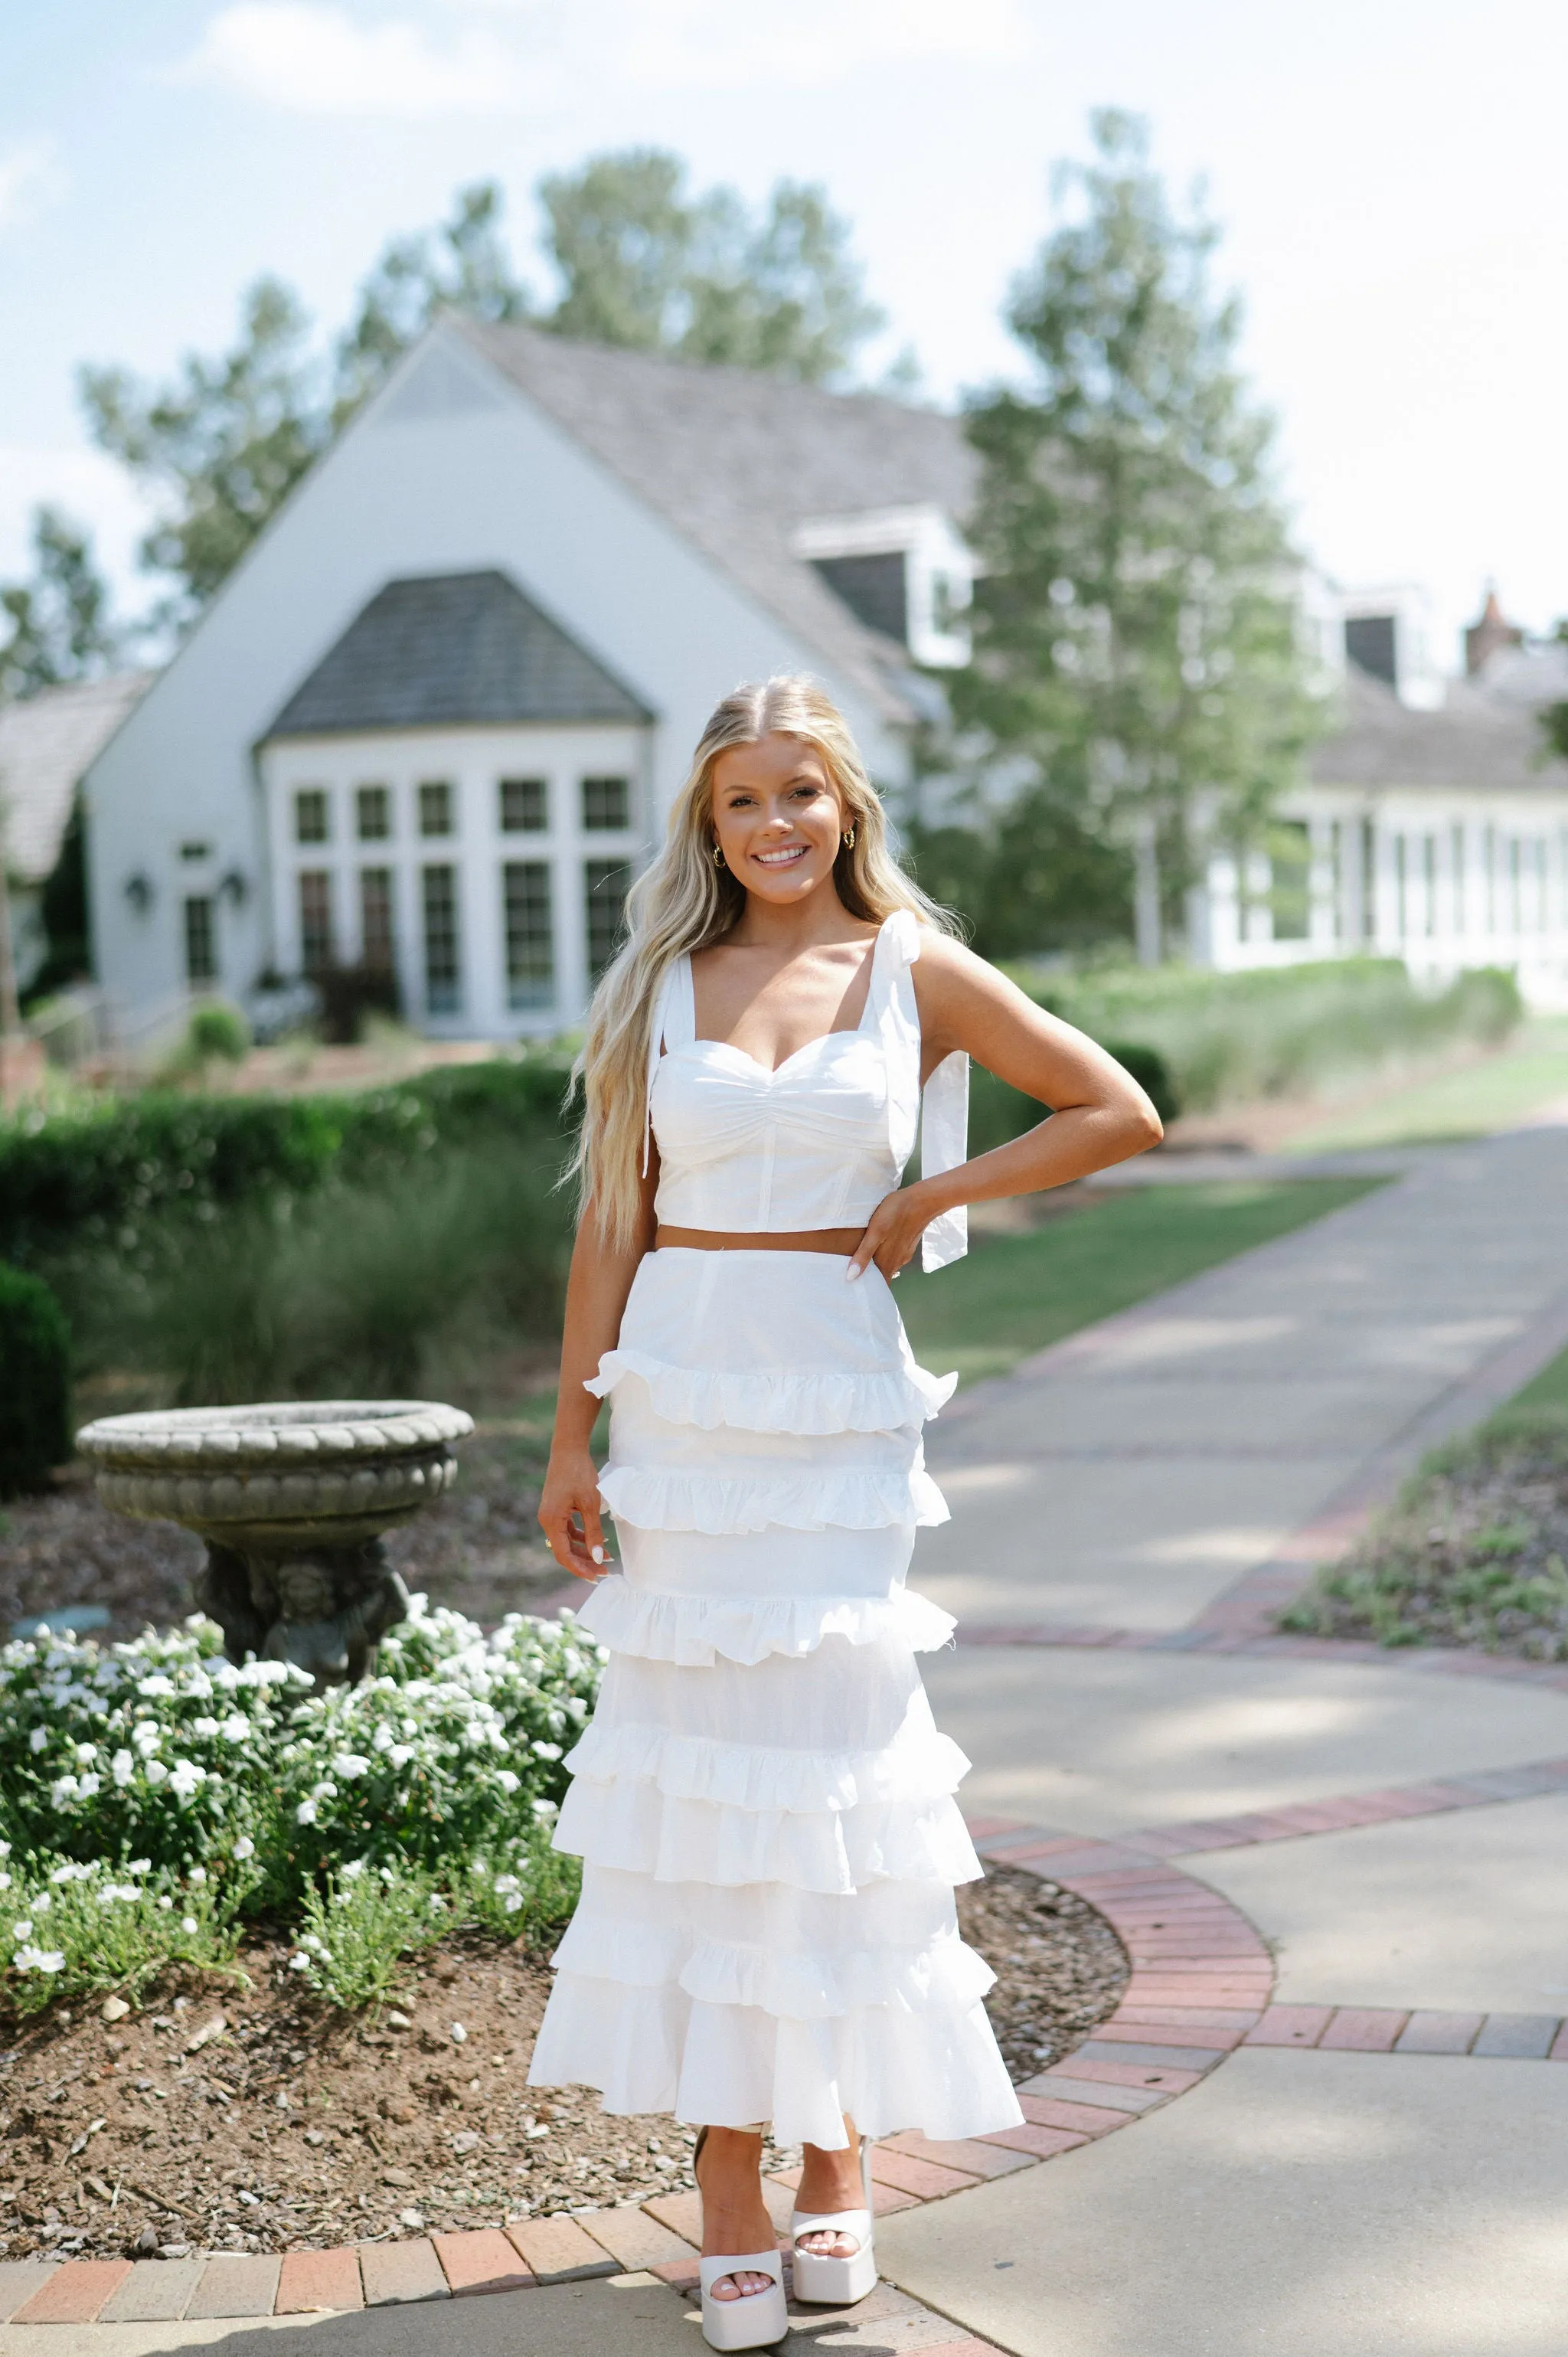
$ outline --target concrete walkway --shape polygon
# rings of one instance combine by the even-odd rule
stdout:
[[[955,1512],[916,1564],[918,1584],[961,1616],[959,1649],[928,1666],[938,1717],[972,1756],[970,1809],[1161,1850],[1161,1829],[1395,1786],[1480,1775],[1487,1799],[1531,1781],[1490,1774],[1568,1755],[1568,1684],[1434,1674],[1430,1661],[1243,1648],[1273,1594],[1315,1552],[1291,1534],[1339,1532],[1437,1436],[1472,1421],[1568,1342],[1568,1126],[1546,1126],[1420,1156],[1384,1190],[1049,1352],[935,1427],[929,1456]],[[1049,2165],[886,2221],[878,2236],[885,2271],[974,2334],[1026,2357],[1563,2357],[1568,2347],[1568,2069],[1542,2058],[1568,2006],[1568,1794],[1537,1794],[1280,1839],[1192,1826],[1165,1846],[1259,1927],[1277,1955],[1276,2013],[1186,2095]],[[1445,2015],[1451,2052],[1325,2050],[1314,2045],[1334,2007],[1368,2008],[1367,2038],[1391,2044],[1410,2011]],[[1467,2050],[1484,2014],[1512,2016]]]
[[[955,1404],[929,1437],[954,1520],[922,1538],[916,1581],[960,1616],[959,1648],[926,1663],[937,1716],[976,1762],[964,1796],[972,1815],[1058,1829],[1075,1853],[1157,1878],[1166,1857],[1242,1911],[1276,1953],[1273,2009],[1212,2013],[1208,2047],[1152,2093],[1172,2028],[1062,2066],[1062,2120],[1099,2093],[1113,2133],[879,2221],[884,2287],[851,2317],[800,2318],[785,2348],[961,2357],[1565,2357],[1568,2322],[1568,1673],[1455,1674],[1440,1661],[1268,1641],[1273,1606],[1435,1439],[1477,1420],[1568,1342],[1568,1125],[1378,1162],[1400,1174],[1382,1191],[1065,1343]],[[682,2291],[635,2273],[478,2300],[253,2324],[0,2324],[0,2357],[139,2357],[193,2345],[269,2357],[292,2337],[316,2357],[693,2353],[702,2345]]]

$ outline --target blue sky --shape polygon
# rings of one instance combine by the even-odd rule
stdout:
[[[163,373],[186,349],[217,350],[231,335],[239,288],[264,268],[291,279],[328,326],[387,235],[438,219],[456,185],[485,175],[503,181],[519,258],[532,256],[534,180],[597,149],[649,142],[684,153],[699,184],[725,179],[759,197],[780,174],[822,180],[854,223],[872,292],[892,316],[878,361],[909,342],[942,396],[1018,366],[997,315],[1009,278],[1047,228],[1050,160],[1082,149],[1089,109],[1115,102],[1150,116],[1160,162],[1179,187],[1201,173],[1225,232],[1219,267],[1247,298],[1246,361],[1281,420],[1284,478],[1304,545],[1343,579],[1415,578],[1435,597],[1444,648],[1493,573],[1511,612],[1540,628],[1568,608],[1568,181],[1562,122],[1568,23],[1561,0],[1324,0],[1287,10],[1208,0],[780,0],[747,10],[725,0],[30,0],[0,12],[0,575],[20,569],[31,503],[55,497],[93,523],[129,596],[138,503],[81,433],[71,382],[79,360],[109,358]]]

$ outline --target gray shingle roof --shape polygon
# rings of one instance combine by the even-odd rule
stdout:
[[[453,326],[636,492],[826,659],[852,675],[894,716],[908,717],[912,703],[898,675],[908,667],[908,653],[858,621],[790,544],[797,526],[809,520],[862,515],[894,507],[935,506],[961,524],[974,500],[979,464],[957,418],[870,393],[836,393],[742,368],[688,365],[658,356],[575,342],[525,327],[499,327],[454,319]]]
[[[54,868],[78,784],[87,769],[151,684],[154,673],[134,672],[47,689],[0,709],[0,794],[6,859],[12,873],[26,883],[42,882]]]
[[[1404,707],[1391,689],[1348,665],[1344,697],[1344,726],[1316,748],[1311,761],[1312,775],[1319,783],[1361,787],[1455,787],[1475,790],[1562,790],[1568,785],[1568,763],[1541,760],[1542,738],[1534,709],[1492,697],[1469,682],[1452,683],[1444,706],[1434,712]]]
[[[498,570],[392,580],[376,594],[285,705],[265,734],[266,739],[414,726],[570,721],[640,722],[650,716],[639,700]]]

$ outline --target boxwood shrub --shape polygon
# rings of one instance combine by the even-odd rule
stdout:
[[[50,1289],[39,1277],[0,1262],[0,1499],[41,1487],[53,1467],[63,1464],[71,1454],[70,1404],[70,1338],[64,1314]]]

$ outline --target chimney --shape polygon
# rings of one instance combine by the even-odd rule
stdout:
[[[1464,633],[1466,672],[1467,676],[1474,676],[1481,670],[1493,653],[1502,648],[1522,645],[1524,635],[1522,629],[1508,622],[1499,606],[1495,583],[1488,583],[1482,614],[1477,622],[1467,627]]]

